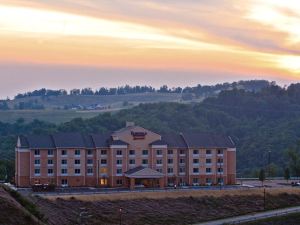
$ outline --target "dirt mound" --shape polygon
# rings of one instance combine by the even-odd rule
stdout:
[[[34,221],[33,221],[31,217],[15,199],[11,197],[9,193],[7,193],[0,185],[0,224],[3,225],[17,225],[15,224],[22,225],[33,225],[38,224]]]

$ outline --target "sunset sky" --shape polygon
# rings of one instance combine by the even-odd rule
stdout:
[[[17,93],[39,88],[63,88],[67,89],[89,87],[95,88],[103,86],[108,87],[128,84],[151,85],[157,87],[164,84],[171,86],[182,86],[199,84],[212,84],[245,79],[263,79],[274,80],[281,84],[288,84],[300,80],[300,2],[296,0],[151,0],[0,0],[0,97],[13,96]]]

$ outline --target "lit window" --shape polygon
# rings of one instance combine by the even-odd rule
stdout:
[[[107,168],[101,168],[100,171],[101,174],[106,174],[107,172]]]

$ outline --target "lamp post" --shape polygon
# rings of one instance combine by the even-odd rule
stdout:
[[[122,225],[122,208],[119,208],[119,225]]]
[[[271,167],[270,169],[271,161],[271,150],[269,150],[268,153],[268,174],[270,180]]]
[[[263,201],[265,202],[263,202],[264,206],[264,210],[266,210],[266,190],[264,187],[263,197]]]

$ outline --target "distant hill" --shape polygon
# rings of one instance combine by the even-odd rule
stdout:
[[[122,87],[112,88],[107,89],[102,87],[95,91],[90,88],[78,89],[74,89],[69,92],[65,90],[48,90],[44,88],[30,92],[16,95],[14,99],[10,100],[0,100],[0,121],[5,122],[13,123],[19,118],[23,118],[28,122],[37,119],[57,123],[66,122],[77,117],[86,118],[90,118],[100,113],[113,112],[123,109],[128,109],[143,103],[175,102],[180,103],[198,103],[208,97],[217,96],[220,92],[225,90],[240,89],[251,92],[257,92],[273,84],[264,80],[251,80],[249,81],[242,81],[230,83],[226,83],[208,86],[209,85],[198,85],[194,87],[178,87],[170,88],[165,85],[158,89],[148,86],[130,86],[126,85]]]

